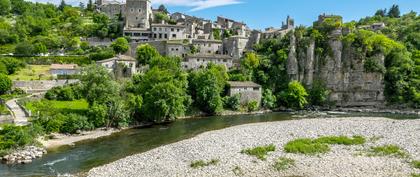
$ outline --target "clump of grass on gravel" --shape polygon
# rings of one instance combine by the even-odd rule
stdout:
[[[234,166],[236,167],[232,170],[235,175],[238,176],[243,176],[244,174],[242,170],[239,166]]]
[[[290,158],[289,158],[282,157],[278,159],[273,166],[277,171],[281,171],[286,170],[292,167],[293,166],[295,166],[295,160]]]
[[[211,160],[207,162],[206,162],[202,160],[193,161],[190,165],[190,167],[195,168],[195,169],[198,168],[204,167],[206,166],[215,165],[219,163],[219,160],[217,159],[213,159]]]
[[[262,160],[266,160],[266,155],[267,157],[268,152],[273,151],[275,151],[276,148],[275,145],[272,144],[265,146],[260,146],[258,147],[245,149],[240,152],[248,155],[255,156],[259,159]]]
[[[364,137],[360,136],[354,136],[351,138],[344,136],[324,136],[326,137],[322,137],[315,139],[297,139],[289,142],[285,145],[284,150],[289,153],[297,153],[309,155],[313,155],[323,153],[329,152],[330,150],[329,144],[330,145],[357,145],[364,144],[366,141]]]
[[[411,177],[420,177],[420,174],[411,174]]]
[[[414,168],[420,169],[420,160],[414,160],[410,163],[412,164]]]
[[[371,147],[371,148],[368,154],[370,156],[388,156],[403,157],[407,157],[407,153],[402,150],[399,146],[393,145],[383,145],[385,146],[381,146]]]

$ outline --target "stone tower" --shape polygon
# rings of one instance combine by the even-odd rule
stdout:
[[[126,7],[125,11],[126,17],[126,28],[132,28],[149,29],[150,27],[150,20],[152,17],[152,12],[151,1],[149,0],[127,0],[126,3]]]

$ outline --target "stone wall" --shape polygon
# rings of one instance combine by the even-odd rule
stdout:
[[[310,40],[306,47],[297,48],[295,36],[291,35],[290,50],[287,66],[287,70],[289,77],[293,80],[298,80],[310,88],[313,84],[315,80],[319,80],[325,83],[327,88],[330,90],[329,101],[333,102],[336,106],[345,107],[370,106],[382,107],[385,101],[384,92],[384,75],[381,73],[371,73],[365,71],[364,64],[366,57],[361,55],[353,47],[344,45],[339,37],[342,33],[341,29],[332,32],[329,37],[328,46],[331,51],[325,56],[319,56],[315,54],[316,45],[314,41]],[[384,64],[385,55],[378,55],[374,57],[379,63]]]
[[[30,93],[35,93],[44,92],[49,90],[53,88],[53,87],[62,86],[70,84],[79,82],[79,80],[53,80],[49,81],[46,80],[42,81],[14,81],[13,84],[13,88],[19,88],[23,90],[27,93],[32,94]]]

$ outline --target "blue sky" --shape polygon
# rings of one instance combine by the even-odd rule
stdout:
[[[215,20],[217,16],[222,16],[244,22],[253,29],[263,29],[270,26],[277,27],[281,26],[282,21],[289,15],[293,17],[297,25],[302,24],[307,26],[312,24],[312,22],[316,20],[318,15],[322,13],[342,15],[345,21],[357,20],[364,17],[373,15],[378,9],[388,8],[394,4],[398,4],[402,13],[412,11],[420,12],[420,0],[151,0],[155,7],[161,3],[166,4],[170,12],[180,12],[205,18]],[[32,0],[32,1],[57,3],[61,0]],[[87,1],[85,0],[67,0],[67,2],[77,5],[79,1]]]

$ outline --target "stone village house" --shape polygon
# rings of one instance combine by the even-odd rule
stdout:
[[[241,104],[246,104],[252,101],[257,101],[260,106],[261,102],[262,94],[262,89],[261,85],[259,85],[253,82],[248,81],[246,82],[229,81],[228,84],[229,85],[228,96],[233,96],[237,94],[240,94],[240,100]]]
[[[133,74],[137,73],[137,66],[136,68],[137,61],[133,58],[129,56],[123,55],[119,55],[117,56],[112,58],[99,61],[96,62],[98,66],[99,65],[105,67],[110,72],[116,72],[119,66],[121,66],[125,67],[124,71],[124,75],[128,76],[132,76]]]
[[[50,71],[51,75],[55,76],[60,75],[74,75],[79,73],[79,69],[77,64],[51,64],[50,69]]]

